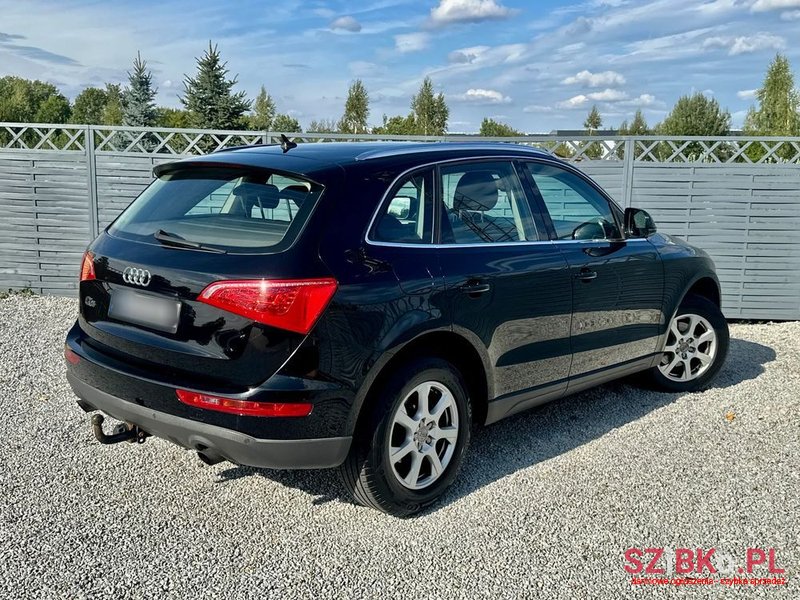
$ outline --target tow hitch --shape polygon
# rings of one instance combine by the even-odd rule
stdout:
[[[149,434],[134,425],[127,423],[118,424],[114,429],[111,435],[105,434],[102,427],[105,418],[100,414],[94,414],[91,418],[92,430],[97,440],[102,444],[113,444],[127,441],[133,443],[144,443]]]

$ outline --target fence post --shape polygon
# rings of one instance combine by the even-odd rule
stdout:
[[[631,207],[633,191],[633,182],[635,142],[633,138],[629,138],[624,140],[624,154],[622,190],[622,196],[623,208]]]
[[[88,199],[89,219],[89,227],[90,241],[97,237],[99,229],[99,223],[98,202],[96,172],[95,148],[94,131],[92,125],[85,125],[85,143],[87,166]]]
[[[269,143],[269,132],[265,130],[265,131],[261,133],[261,144],[266,145]]]

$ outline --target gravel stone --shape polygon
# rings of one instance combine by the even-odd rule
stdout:
[[[799,598],[800,594],[800,323],[733,324],[730,356],[713,389],[697,394],[668,394],[638,389],[628,381],[607,385],[503,421],[477,433],[459,479],[444,500],[418,518],[400,520],[350,503],[334,471],[281,472],[240,467],[227,463],[206,467],[192,453],[155,438],[142,445],[100,446],[91,435],[88,416],[79,409],[64,376],[63,339],[77,312],[76,300],[60,298],[10,296],[0,304],[0,598],[285,598],[393,597],[398,598],[539,597],[544,598],[727,597]],[[751,588],[632,586],[623,566],[623,552],[629,547],[716,548],[743,563],[746,547],[774,548],[789,581],[787,586]]]

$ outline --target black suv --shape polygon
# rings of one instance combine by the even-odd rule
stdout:
[[[100,442],[143,441],[151,434],[196,451],[202,460],[274,468],[338,468],[357,502],[398,515],[414,514],[440,496],[457,475],[473,428],[616,378],[644,371],[662,389],[686,392],[704,387],[720,369],[728,348],[728,329],[720,310],[720,290],[712,261],[704,252],[656,230],[647,212],[620,208],[584,173],[544,152],[510,144],[374,142],[243,147],[155,167],[156,180],[88,247],[81,270],[79,318],[66,339],[67,376],[83,410],[103,412],[122,422],[113,433],[104,433],[101,414],[93,415],[94,432]]]

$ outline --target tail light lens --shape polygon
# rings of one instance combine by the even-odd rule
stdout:
[[[216,282],[209,285],[198,295],[198,300],[205,303],[251,319],[260,323],[304,334],[309,332],[332,298],[337,288],[337,281],[331,278],[324,279],[294,280],[245,280]]]
[[[80,277],[80,282],[85,281],[97,279],[96,278],[94,267],[94,256],[91,252],[87,251],[84,254],[81,268]]]
[[[80,361],[79,355],[72,350],[69,346],[65,345],[64,350],[64,354],[65,358],[69,363],[73,365],[77,365]]]
[[[279,403],[246,401],[178,389],[175,393],[181,402],[194,407],[245,416],[274,417],[305,417],[311,413],[313,405],[309,403]]]

